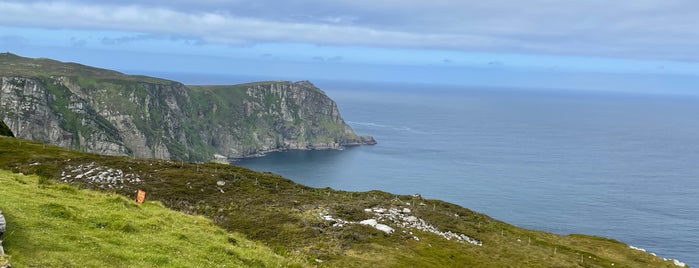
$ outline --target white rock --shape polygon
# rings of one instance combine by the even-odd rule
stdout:
[[[376,224],[374,227],[377,229],[387,233],[390,234],[394,232],[394,229],[386,225],[382,224]]]
[[[219,186],[223,186],[227,183],[224,181],[218,180],[216,184]]]
[[[369,225],[373,227],[377,225],[377,223],[376,219],[368,219],[366,220],[360,221],[360,224],[365,225]]]
[[[686,267],[686,264],[678,260],[674,259],[673,260],[674,265],[681,267]]]
[[[411,213],[411,210],[408,208],[403,208],[402,212],[405,213]]]

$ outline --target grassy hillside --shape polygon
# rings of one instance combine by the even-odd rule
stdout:
[[[300,264],[273,253],[270,249],[259,243],[249,241],[242,235],[227,232],[204,217],[187,215],[166,209],[158,201],[149,201],[140,205],[120,195],[94,192],[62,184],[53,184],[38,176],[26,176],[0,170],[0,207],[4,212],[9,225],[5,235],[5,250],[11,255],[13,267],[137,267],[202,267],[301,266]]]
[[[144,76],[136,75],[127,75],[116,71],[93,67],[75,63],[67,63],[45,58],[26,58],[8,52],[0,54],[0,73],[7,75],[14,75],[22,77],[76,76],[83,77],[91,77],[97,79],[112,79],[144,82],[158,84],[170,84],[174,81]]]
[[[101,156],[69,151],[59,148],[11,138],[0,138],[0,168],[27,174],[34,173],[53,180],[107,192],[116,193],[133,198],[135,189],[146,189],[151,200],[158,200],[166,207],[192,214],[205,216],[228,231],[241,233],[272,248],[275,254],[294,259],[302,258],[305,264],[329,267],[636,267],[675,267],[671,262],[631,248],[626,244],[606,238],[582,235],[559,235],[520,228],[453,204],[411,196],[396,195],[380,191],[360,192],[339,191],[328,188],[313,188],[300,185],[274,174],[256,172],[240,167],[210,163],[202,164],[159,160]],[[391,234],[357,222],[372,218],[396,230]],[[378,217],[377,210],[397,210],[404,220],[395,221],[387,217]],[[463,235],[482,242],[481,246],[455,239],[447,234]],[[78,210],[70,210],[71,206],[51,201],[62,206],[72,215],[81,215]],[[128,223],[123,221],[108,224],[118,230]],[[428,228],[418,228],[409,224],[419,222]],[[55,185],[44,187],[60,189],[66,186]],[[26,232],[42,232],[39,227]],[[139,225],[135,229],[143,230],[147,228]],[[120,201],[117,205],[127,207]]]

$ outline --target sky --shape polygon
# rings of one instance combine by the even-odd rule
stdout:
[[[578,1],[558,0],[493,0],[487,1],[455,0],[288,0],[284,1],[190,0],[0,1],[0,51],[6,51],[29,57],[44,57],[76,62],[131,73],[160,74],[174,78],[183,73],[208,75],[215,77],[254,77],[297,80],[330,79],[417,83],[434,83],[518,87],[535,87],[654,92],[699,93],[699,29],[699,0],[645,0],[623,1],[595,0]]]

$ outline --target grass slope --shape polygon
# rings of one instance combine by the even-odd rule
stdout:
[[[12,257],[14,267],[133,267],[228,267],[301,266],[296,263],[273,253],[270,249],[258,243],[249,241],[241,235],[227,232],[204,217],[187,215],[166,209],[158,201],[150,201],[140,205],[119,195],[82,190],[63,184],[51,184],[45,178],[15,174],[0,169],[0,208],[4,211],[8,224],[5,236],[5,249]]]
[[[76,63],[67,63],[45,58],[30,58],[22,57],[8,52],[0,53],[0,73],[7,75],[13,75],[23,77],[38,77],[61,76],[69,76],[92,77],[98,79],[113,79],[131,81],[139,81],[157,84],[170,84],[174,81],[144,76],[136,75],[128,75],[115,71],[88,66]]]
[[[626,244],[606,238],[582,235],[559,235],[520,228],[446,202],[392,194],[380,191],[358,192],[339,191],[328,188],[313,188],[300,185],[274,174],[256,172],[240,167],[209,163],[203,164],[92,155],[12,138],[0,138],[0,168],[27,174],[31,173],[85,187],[133,197],[135,189],[142,188],[149,192],[149,198],[160,201],[164,206],[191,214],[202,215],[229,231],[242,233],[251,239],[262,242],[273,249],[276,254],[292,258],[304,258],[307,264],[331,267],[623,267],[674,267],[672,262],[629,248]],[[360,221],[372,216],[363,209],[376,207],[401,209],[409,208],[414,215],[440,230],[467,235],[483,241],[483,247],[445,239],[433,233],[392,225],[397,231],[392,234],[387,234],[365,225],[349,224],[340,227],[319,217],[324,214],[351,221]],[[94,167],[122,170],[140,178],[140,182],[106,182],[87,176],[74,176]]]

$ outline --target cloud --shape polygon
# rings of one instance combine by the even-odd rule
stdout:
[[[280,42],[325,45],[430,49],[508,53],[530,53],[684,60],[697,61],[699,56],[695,51],[699,44],[699,1],[687,0],[640,0],[631,2],[602,0],[570,1],[531,0],[526,3],[514,0],[466,1],[435,0],[431,1],[404,0],[274,1],[270,0],[242,1],[205,0],[199,1],[173,0],[116,0],[96,2],[80,1],[0,1],[0,24],[11,26],[95,30],[127,31],[158,38],[184,37],[200,44],[207,43],[233,45]],[[101,41],[115,44],[134,40],[113,38]]]

